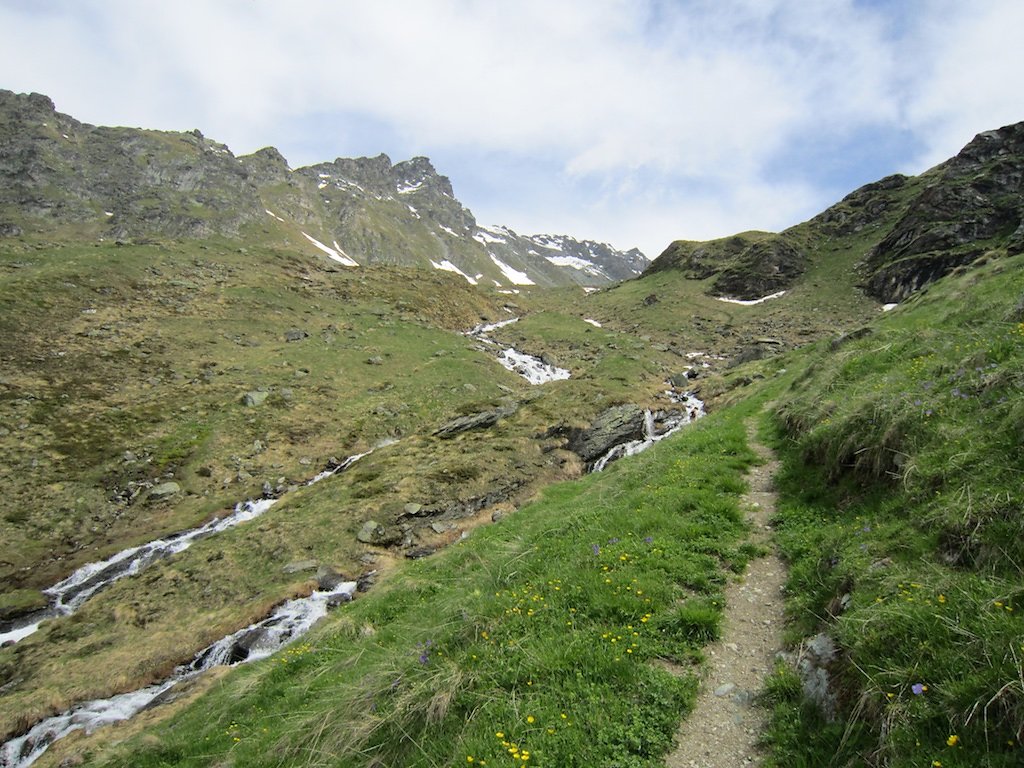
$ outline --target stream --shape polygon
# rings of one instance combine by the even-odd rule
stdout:
[[[623,457],[636,455],[669,436],[693,421],[706,415],[703,401],[688,393],[679,394],[669,389],[666,393],[672,402],[680,406],[680,412],[665,414],[659,424],[654,412],[645,409],[643,438],[617,444],[596,460],[590,468],[590,472],[599,472],[605,469],[609,463]]]
[[[37,631],[41,623],[47,619],[71,615],[91,597],[122,578],[139,573],[154,562],[187,549],[194,543],[260,516],[276,504],[279,498],[271,495],[239,502],[228,516],[214,519],[200,527],[172,534],[136,547],[125,549],[104,560],[86,564],[61,581],[42,591],[53,600],[48,608],[12,622],[10,627],[0,632],[0,645],[15,643]],[[370,452],[350,456],[334,466],[329,467],[303,484],[308,486],[341,472]]]
[[[505,347],[497,356],[498,362],[507,369],[523,377],[532,384],[536,385],[558,380],[568,379],[571,375],[571,371],[546,363],[537,357],[520,352],[511,347]],[[503,346],[487,336],[491,331],[518,322],[519,318],[513,318],[495,323],[477,325],[465,335],[492,346]]]
[[[331,607],[350,600],[357,587],[357,582],[342,582],[331,590],[317,590],[307,597],[286,601],[264,619],[219,640],[201,651],[189,662],[177,667],[168,679],[132,692],[82,703],[63,713],[43,720],[26,733],[0,746],[0,768],[27,768],[53,743],[78,729],[90,733],[102,726],[126,720],[145,709],[163,702],[167,693],[179,683],[194,679],[207,670],[220,666],[233,666],[264,658],[306,633]]]

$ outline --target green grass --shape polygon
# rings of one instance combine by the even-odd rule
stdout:
[[[679,720],[692,703],[697,681],[689,667],[701,660],[700,648],[718,635],[722,611],[722,588],[730,572],[742,570],[749,554],[738,499],[744,489],[743,472],[755,458],[745,444],[745,410],[711,417],[636,458],[614,464],[605,473],[547,489],[542,499],[431,559],[407,564],[382,586],[343,609],[305,641],[264,662],[236,670],[192,705],[140,741],[91,758],[105,765],[371,765],[419,766],[469,764],[561,766],[655,766],[669,747]],[[651,662],[659,658],[681,665],[678,676]]]
[[[826,631],[843,651],[831,674],[840,705],[840,719],[829,724],[796,693],[787,672],[778,673],[771,688],[775,717],[771,733],[776,765],[1019,766],[1024,725],[1024,518],[1020,510],[1024,457],[1020,444],[1024,378],[1024,259],[1002,259],[962,276],[950,278],[878,323],[873,334],[835,349],[816,352],[776,406],[776,441],[786,461],[780,479],[778,541],[791,567],[788,589],[791,640]]]

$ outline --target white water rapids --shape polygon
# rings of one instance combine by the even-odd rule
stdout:
[[[557,380],[570,379],[571,371],[546,363],[539,358],[520,352],[511,347],[506,347],[497,356],[498,362],[507,369],[516,373],[535,385]],[[519,318],[511,319],[495,323],[478,325],[465,334],[491,346],[499,346],[497,342],[489,338],[487,334],[496,329],[518,322]]]
[[[277,608],[269,617],[225,637],[202,650],[189,662],[178,667],[167,680],[135,691],[79,704],[66,712],[43,720],[26,733],[0,746],[0,768],[25,768],[33,763],[52,743],[77,730],[85,730],[88,734],[102,726],[129,719],[145,708],[159,704],[162,696],[177,684],[194,678],[210,668],[227,665],[232,666],[264,658],[306,633],[333,605],[350,600],[357,587],[357,582],[343,582],[331,590],[319,590],[304,598],[289,600]]]
[[[636,455],[669,436],[693,421],[706,415],[703,402],[689,393],[679,394],[670,390],[666,393],[673,402],[681,406],[681,412],[667,415],[661,421],[660,428],[656,424],[655,414],[649,410],[645,410],[644,431],[643,438],[618,444],[610,449],[593,463],[590,472],[600,472],[611,462],[623,457]]]
[[[17,642],[35,632],[45,619],[71,615],[91,597],[122,578],[136,574],[158,560],[188,549],[193,543],[260,516],[277,503],[278,498],[265,496],[238,503],[232,513],[222,518],[216,518],[202,526],[170,535],[139,546],[123,550],[104,560],[86,564],[62,581],[43,591],[54,601],[48,608],[14,623],[10,628],[0,633],[0,644]],[[350,456],[340,463],[321,472],[304,484],[311,485],[346,469],[369,452]]]

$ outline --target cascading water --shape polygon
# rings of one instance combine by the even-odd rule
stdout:
[[[187,549],[195,542],[261,516],[280,499],[268,495],[238,503],[232,513],[222,518],[217,518],[200,527],[181,532],[118,552],[109,558],[82,566],[65,579],[43,591],[53,600],[49,607],[13,623],[10,627],[0,632],[0,645],[17,642],[35,632],[45,619],[70,615],[94,595],[122,578],[139,573],[154,562]],[[369,452],[347,457],[341,462],[322,471],[304,484],[308,486],[321,481],[346,469]]]
[[[621,443],[613,447],[594,462],[590,469],[591,472],[599,472],[606,468],[609,463],[623,457],[638,454],[677,431],[684,426],[705,415],[704,403],[689,393],[678,394],[670,389],[667,394],[674,404],[681,406],[679,412],[666,415],[662,420],[660,428],[656,427],[656,418],[654,412],[645,409],[644,420],[644,434],[642,439]]]
[[[88,734],[102,726],[129,719],[140,711],[159,702],[160,697],[176,685],[196,677],[206,670],[219,666],[232,666],[264,658],[306,633],[333,606],[351,599],[357,587],[357,582],[344,582],[329,590],[317,590],[307,597],[286,601],[266,618],[219,640],[201,651],[189,662],[178,667],[167,680],[138,690],[104,699],[84,702],[63,713],[41,721],[26,733],[0,746],[0,768],[26,768],[42,755],[54,742],[77,730],[85,730]]]
[[[539,358],[520,352],[511,347],[506,347],[497,356],[498,362],[507,369],[527,379],[533,385],[571,378],[571,371],[546,363]],[[495,341],[489,338],[487,334],[496,329],[518,322],[519,318],[513,318],[495,323],[478,325],[465,334],[491,346],[499,346]]]

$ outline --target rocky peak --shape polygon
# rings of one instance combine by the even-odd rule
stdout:
[[[983,169],[986,165],[1003,158],[1007,159],[1016,158],[1013,164],[1019,167],[1021,158],[1024,154],[1024,121],[993,130],[980,133],[953,158],[945,164],[948,171],[956,174],[973,173]]]
[[[928,171],[920,178],[928,183],[911,201],[895,226],[868,254],[863,264],[866,290],[881,301],[899,301],[958,267],[970,263],[992,248],[1004,243],[1013,253],[1024,249],[1024,122],[977,135],[956,157]]]
[[[258,185],[287,181],[291,172],[286,159],[275,147],[265,147],[249,155],[240,157],[239,160],[248,172],[250,179]]]

